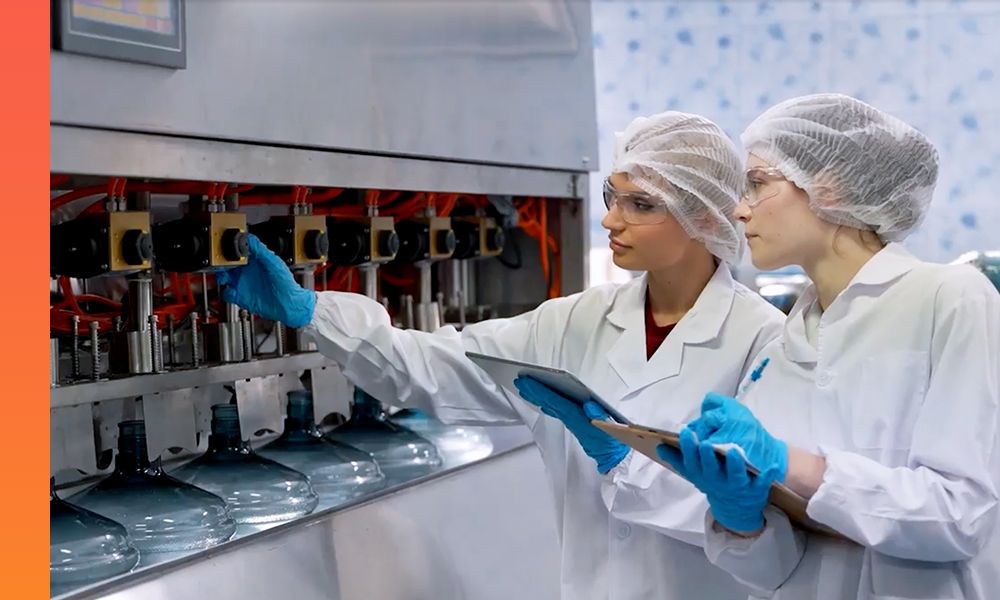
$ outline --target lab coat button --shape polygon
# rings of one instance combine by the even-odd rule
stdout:
[[[816,379],[816,382],[819,387],[825,387],[829,385],[832,380],[832,374],[828,371],[824,370],[820,371]]]
[[[617,535],[619,539],[623,540],[629,537],[631,533],[631,529],[630,525],[626,523],[619,524]]]

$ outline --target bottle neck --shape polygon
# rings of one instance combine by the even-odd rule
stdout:
[[[281,438],[293,442],[297,442],[308,441],[319,436],[319,434],[313,418],[297,418],[289,416],[285,418],[283,432]]]
[[[237,432],[212,432],[209,438],[209,452],[246,452],[249,448],[249,443],[241,439],[241,435]]]
[[[127,473],[147,470],[151,465],[148,456],[146,441],[146,437],[144,433],[140,434],[120,434],[118,441],[118,453],[116,461],[116,471]]]
[[[377,420],[381,421],[386,419],[383,406],[380,401],[357,387],[354,394],[354,403],[352,413],[352,419],[373,420]]]
[[[241,452],[249,450],[249,444],[244,441],[241,431],[238,409],[236,404],[231,403],[227,404],[217,404],[212,407],[211,433],[209,437],[209,452]]]

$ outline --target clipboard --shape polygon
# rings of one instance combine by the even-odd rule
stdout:
[[[656,447],[662,443],[679,450],[679,433],[660,430],[637,425],[623,425],[607,421],[593,420],[592,424],[621,442],[629,446],[664,467],[672,471],[672,467],[657,454]],[[807,513],[807,500],[781,483],[772,483],[769,499],[769,503],[783,511],[794,524],[810,532],[843,540],[847,539],[832,529],[811,519]],[[756,476],[758,470],[748,465],[748,471]],[[724,451],[718,447],[715,451],[724,457]]]
[[[466,356],[493,379],[500,386],[517,394],[513,381],[520,376],[530,376],[582,406],[586,401],[593,401],[600,405],[613,420],[630,426],[631,421],[603,400],[573,374],[562,369],[534,364],[472,352],[466,352]]]

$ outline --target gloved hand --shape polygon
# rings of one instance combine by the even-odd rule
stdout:
[[[307,290],[299,285],[283,261],[254,235],[249,235],[249,257],[246,265],[216,272],[216,282],[222,286],[222,297],[224,301],[234,304],[264,318],[280,322],[291,328],[302,327],[311,321],[315,307],[316,295],[314,291]]]
[[[513,381],[522,398],[538,407],[544,414],[562,421],[566,427],[576,438],[587,455],[596,460],[598,472],[605,474],[617,465],[630,452],[628,447],[591,424],[592,419],[608,419],[608,415],[599,404],[591,401],[586,402],[583,407],[542,383],[528,376],[520,376]]]
[[[723,461],[716,453],[712,443],[698,442],[693,432],[685,426],[680,435],[680,451],[664,444],[657,446],[657,454],[682,476],[693,484],[707,497],[710,509],[716,521],[728,529],[737,532],[752,532],[761,529],[764,524],[763,511],[767,504],[771,483],[775,481],[775,469],[766,470],[753,477],[746,470],[746,463],[738,449],[730,448]]]
[[[701,442],[712,444],[734,443],[742,448],[748,461],[760,471],[773,470],[777,481],[783,482],[787,472],[788,452],[786,443],[773,437],[756,418],[747,406],[734,399],[713,392],[706,395],[701,406],[701,416],[687,425]]]

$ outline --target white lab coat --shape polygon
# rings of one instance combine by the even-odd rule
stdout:
[[[697,415],[703,394],[712,390],[731,394],[748,367],[749,359],[779,334],[783,315],[745,287],[733,281],[727,267],[721,264],[695,304],[647,363],[644,318],[645,276],[625,284],[596,287],[573,296],[547,301],[535,310],[512,318],[491,320],[467,326],[461,333],[448,325],[432,333],[393,328],[383,306],[361,295],[331,292],[319,293],[313,322],[307,327],[321,352],[338,362],[349,379],[383,402],[426,409],[445,422],[465,424],[527,424],[540,450],[553,492],[562,551],[561,586],[564,600],[645,598],[727,600],[746,597],[747,589],[707,561],[702,550],[705,500],[690,484],[641,456],[630,455],[605,477],[560,421],[545,416],[513,392],[501,390],[463,354],[471,351],[563,368],[573,373],[630,419],[655,426],[674,428]],[[645,527],[658,514],[657,531]]]
[[[825,456],[827,463],[821,486],[808,504],[808,515],[854,540],[859,545],[794,530],[782,512],[768,508],[765,531],[759,538],[742,539],[723,531],[708,514],[706,551],[712,561],[756,589],[754,597],[802,600],[994,600],[1000,597],[1000,533],[997,516],[1000,446],[997,429],[1000,398],[1000,297],[985,278],[970,266],[948,266],[920,262],[898,244],[890,244],[868,261],[826,311],[820,314],[814,289],[807,290],[790,313],[781,339],[769,345],[759,356],[772,358],[762,375],[742,398],[771,433],[789,444]]]

